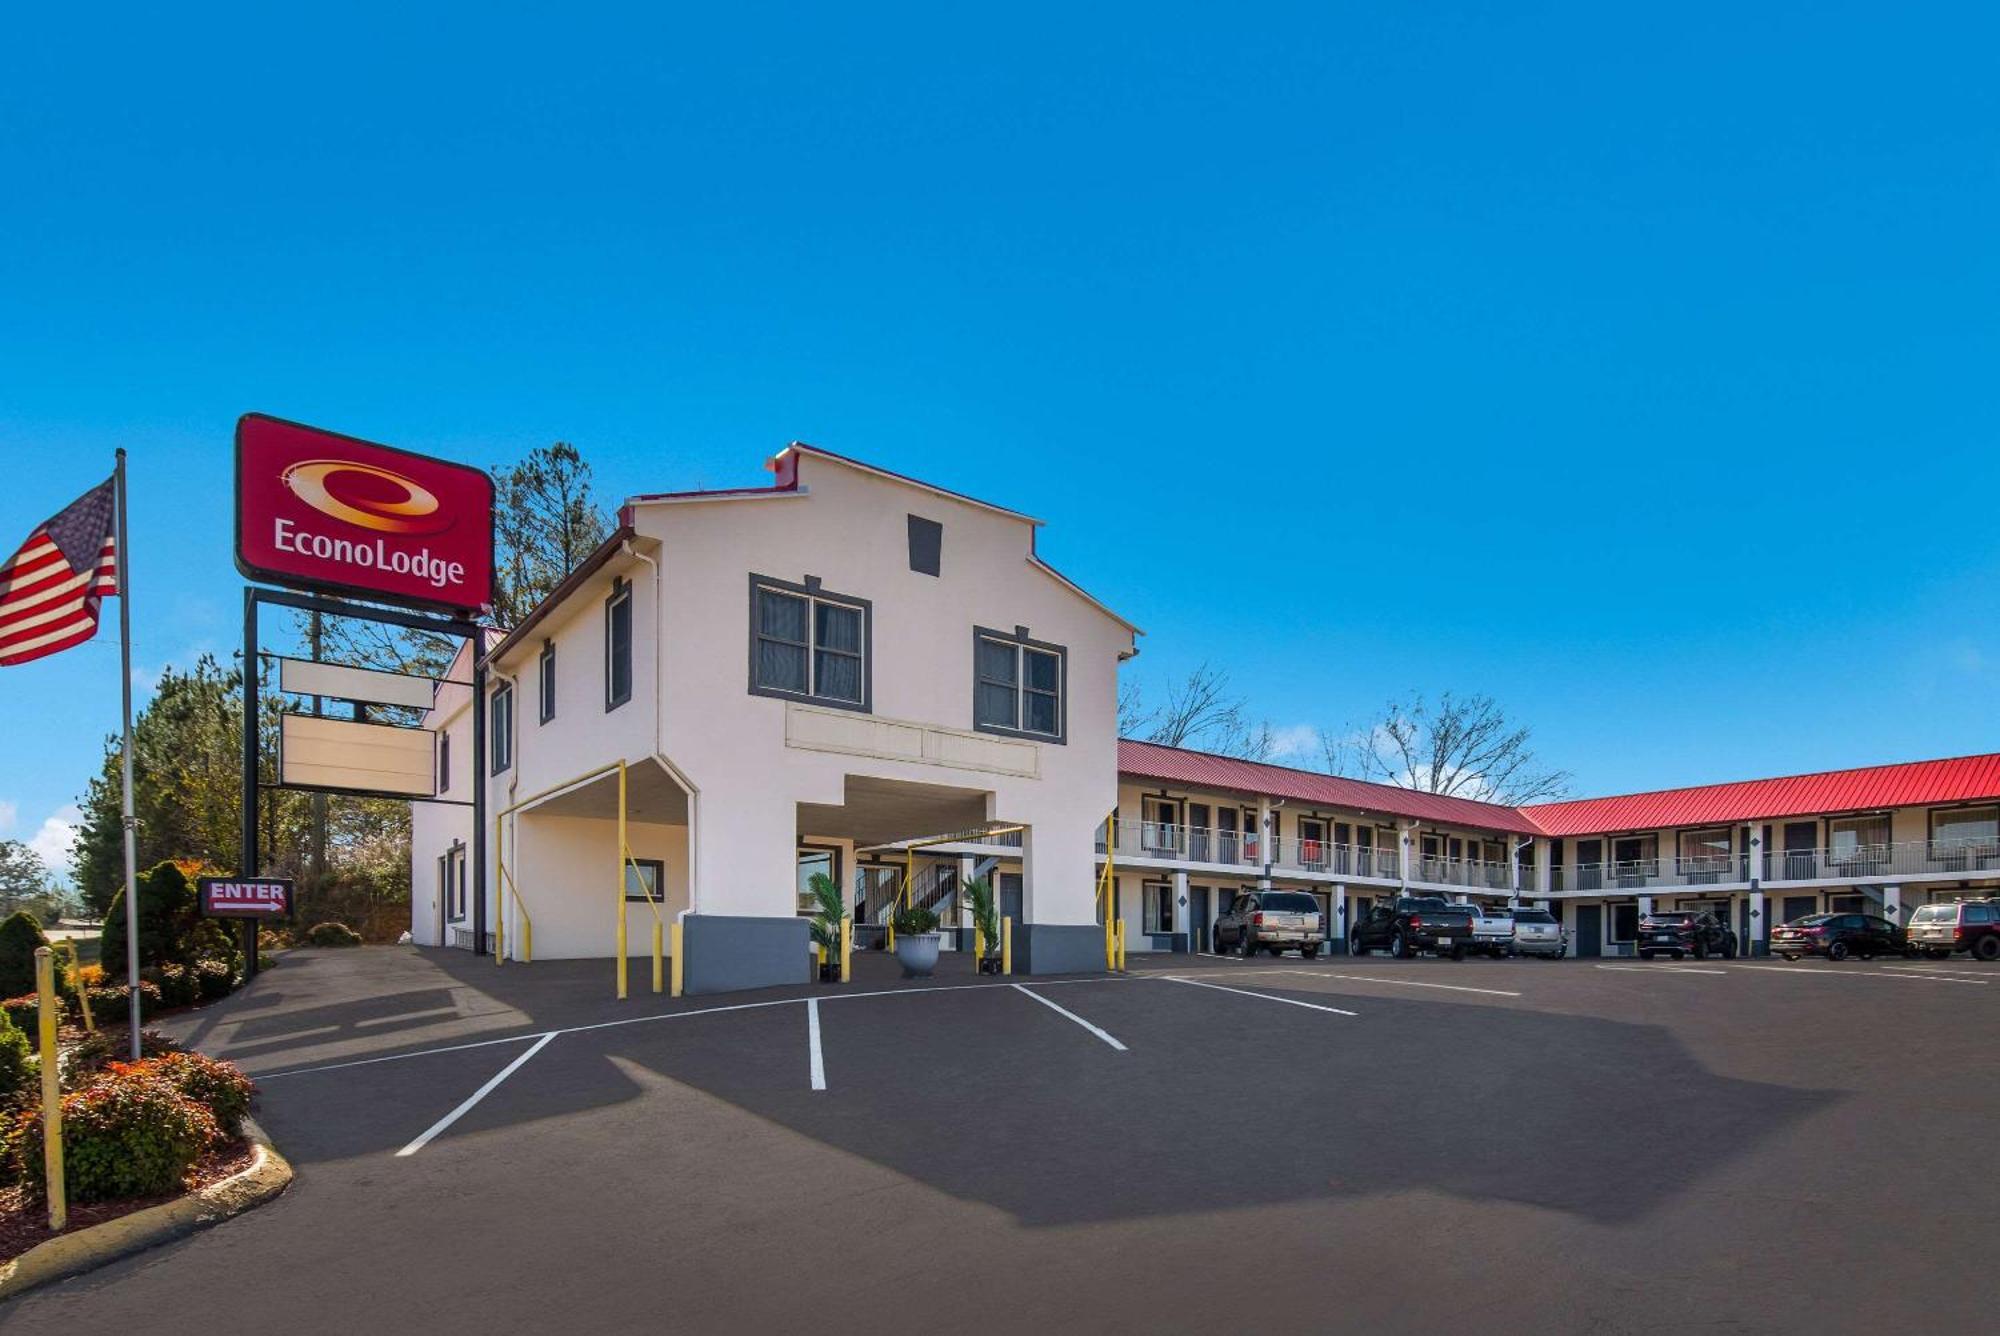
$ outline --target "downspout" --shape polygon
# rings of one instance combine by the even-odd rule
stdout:
[[[664,589],[658,562],[636,549],[628,538],[620,547],[623,554],[646,564],[650,569],[655,598],[652,683],[653,691],[653,724],[652,759],[682,787],[688,801],[688,907],[682,914],[697,912],[696,889],[701,883],[699,875],[699,843],[696,807],[699,801],[699,791],[665,754],[663,744],[663,715],[662,658],[664,647]]]
[[[521,742],[524,732],[519,726],[521,702],[517,677],[510,676],[499,670],[496,665],[488,663],[488,675],[508,685],[513,712],[509,727],[509,740],[512,753],[509,758],[507,800],[500,810],[504,812],[513,806],[521,768]],[[506,888],[500,868],[498,854],[505,845],[499,828],[502,821],[515,820],[517,869],[519,865],[518,819],[495,815],[495,861],[493,872],[495,899],[495,928],[501,930],[506,908]],[[505,964],[507,946],[503,942],[503,948],[496,956],[495,964]],[[481,710],[489,710],[488,701],[479,701],[474,708]],[[480,783],[487,783],[491,776],[480,776]]]

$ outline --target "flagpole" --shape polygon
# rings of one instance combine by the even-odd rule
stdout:
[[[141,1001],[135,834],[130,614],[130,577],[131,563],[127,527],[126,452],[123,448],[116,449],[115,482],[115,542],[119,603],[123,742],[122,751],[122,813],[130,1039],[131,1058],[141,1059]]]

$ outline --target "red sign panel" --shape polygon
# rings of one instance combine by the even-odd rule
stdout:
[[[230,879],[204,876],[198,880],[200,910],[204,915],[222,917],[285,918],[291,915],[292,882],[284,879]]]
[[[256,414],[241,417],[236,432],[237,566],[249,578],[458,613],[474,613],[493,599],[493,487],[484,471]]]

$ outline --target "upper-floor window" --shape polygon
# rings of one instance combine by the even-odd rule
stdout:
[[[555,717],[556,709],[555,685],[556,677],[556,653],[553,640],[544,642],[538,661],[539,710],[538,717],[540,723],[545,724]]]
[[[1065,696],[1066,674],[1066,648],[1029,639],[1023,627],[1011,634],[975,627],[974,725],[977,730],[1062,742],[1066,740]]]
[[[1843,864],[1879,862],[1885,857],[1890,838],[1890,818],[1885,813],[1863,816],[1831,819],[1828,823],[1828,850],[1831,861]]]
[[[1930,849],[1932,858],[1962,858],[1969,855],[1988,859],[2000,853],[2000,806],[1984,806],[1931,811],[1930,816]]]
[[[451,737],[447,728],[438,732],[437,791],[441,796],[451,788]]]
[[[490,734],[491,772],[497,776],[511,766],[513,746],[513,689],[511,684],[503,684],[492,691],[490,699]]]
[[[605,708],[607,712],[618,707],[630,699],[632,687],[632,609],[631,586],[621,578],[614,578],[612,592],[605,602]]]
[[[830,594],[810,578],[803,586],[752,575],[750,621],[750,692],[866,711],[870,706],[870,604],[865,600]]]

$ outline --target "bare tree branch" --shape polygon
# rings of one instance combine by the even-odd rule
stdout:
[[[1512,725],[1493,698],[1480,694],[1459,698],[1446,691],[1433,706],[1420,694],[1385,706],[1382,716],[1370,727],[1344,736],[1323,735],[1323,760],[1328,771],[1417,790],[1512,805],[1558,798],[1567,795],[1570,773],[1543,767],[1529,745],[1530,729]]]
[[[1269,721],[1250,721],[1244,698],[1230,689],[1226,673],[1204,662],[1168,689],[1163,704],[1147,708],[1137,682],[1121,686],[1119,702],[1120,733],[1168,746],[1191,748],[1244,759],[1267,760],[1276,749],[1277,741]]]

